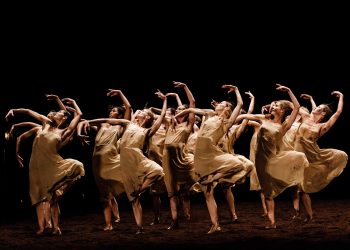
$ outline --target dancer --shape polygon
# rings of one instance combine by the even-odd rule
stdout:
[[[85,131],[87,126],[97,131],[92,159],[92,167],[94,178],[100,194],[100,200],[103,206],[103,211],[105,223],[103,230],[105,231],[109,231],[113,230],[112,219],[112,212],[115,218],[114,221],[119,223],[120,219],[118,204],[115,197],[121,195],[124,191],[124,187],[122,181],[122,174],[120,166],[119,141],[124,131],[124,126],[120,125],[111,125],[103,119],[95,119],[93,120],[83,121],[79,123],[77,132],[78,136],[82,137],[81,133],[83,128]],[[116,106],[112,107],[109,114],[109,118],[119,119],[123,118],[130,121],[132,110],[129,102],[121,90],[116,90],[110,89],[106,96],[120,96],[124,106]]]

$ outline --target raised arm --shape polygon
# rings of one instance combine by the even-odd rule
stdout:
[[[163,100],[163,105],[161,114],[158,117],[153,124],[150,130],[149,135],[150,136],[151,136],[156,133],[156,132],[159,128],[160,127],[165,116],[166,111],[167,107],[167,98],[162,92],[158,90],[155,94],[160,98]]]
[[[189,108],[195,108],[195,100],[192,93],[186,84],[179,82],[174,82],[175,87],[178,88],[184,88],[185,91],[189,102]],[[188,122],[188,126],[190,126],[192,128],[195,122],[195,114],[191,112],[190,114],[189,112]]]
[[[28,138],[39,130],[41,126],[37,126],[30,129],[30,130],[25,132],[18,137],[16,143],[16,158],[20,166],[20,167],[24,167],[23,163],[23,159],[20,155],[19,153],[20,149],[20,145],[22,141]]]
[[[60,109],[60,110],[64,110],[67,111],[66,107],[61,100],[57,95],[47,94],[46,93],[47,100],[50,100],[48,101],[52,100],[56,101],[56,102],[58,105]]]
[[[125,108],[125,110],[124,119],[131,120],[132,113],[132,109],[131,105],[128,100],[122,92],[123,91],[119,90],[109,89],[109,93],[108,91],[107,96],[120,96],[123,103],[123,105]]]
[[[20,127],[24,127],[27,126],[32,128],[37,126],[41,126],[42,125],[32,122],[20,122],[22,123],[17,123],[12,125],[10,130],[9,133],[9,137],[12,137],[13,136],[13,132],[16,128]]]
[[[255,103],[255,98],[253,94],[249,91],[244,93],[249,96],[250,100],[250,102],[249,107],[247,113],[250,114],[253,112]],[[246,119],[244,120],[243,120],[236,134],[236,138],[240,137],[240,136],[245,129],[249,121],[250,120]]]
[[[343,108],[343,98],[344,100],[343,94],[339,91],[334,91],[330,94],[337,96],[335,97],[339,98],[338,103],[337,111],[332,115],[328,121],[324,123],[322,127],[320,132],[320,136],[321,136],[329,130],[335,123],[339,117],[342,112]]]
[[[44,123],[48,123],[52,121],[47,117],[38,113],[37,112],[30,109],[20,108],[16,109],[11,109],[4,118],[8,121],[10,118],[15,116],[15,114],[26,114],[31,116],[37,120]]]
[[[303,99],[309,100],[311,104],[312,109],[310,110],[314,110],[317,106],[312,96],[307,94],[301,94],[301,96],[299,96]]]
[[[74,116],[68,127],[64,132],[62,136],[62,141],[71,136],[76,128],[81,118],[82,114],[82,113],[79,107],[73,99],[69,98],[65,98],[61,101],[68,103],[66,104],[72,105],[75,110],[74,115]]]
[[[228,89],[228,93],[234,92],[236,93],[237,103],[233,111],[232,112],[227,124],[225,126],[225,131],[226,133],[228,129],[231,128],[239,114],[240,114],[242,106],[243,106],[243,102],[242,98],[238,89],[238,87],[231,85],[223,85],[222,88]]]
[[[299,112],[300,106],[300,105],[297,99],[292,91],[287,87],[280,84],[276,84],[277,88],[275,89],[285,92],[287,92],[289,95],[293,104],[293,110],[291,114],[287,120],[282,124],[282,129],[283,129],[282,133],[285,133],[291,127],[295,120]]]

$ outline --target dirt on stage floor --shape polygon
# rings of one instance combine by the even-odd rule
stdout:
[[[152,209],[146,206],[144,210],[144,223],[145,235],[135,235],[136,227],[131,209],[127,207],[121,207],[121,221],[114,225],[114,230],[106,232],[102,230],[103,226],[103,219],[102,212],[87,212],[68,214],[62,211],[61,218],[62,236],[35,236],[37,228],[34,210],[30,216],[13,221],[0,224],[0,249],[7,249],[182,249],[219,249],[224,247],[228,249],[276,249],[283,250],[292,249],[296,250],[305,249],[350,249],[350,199],[345,200],[317,200],[313,202],[314,212],[314,219],[311,223],[305,224],[302,219],[293,221],[291,219],[292,212],[290,201],[276,201],[276,215],[277,229],[264,230],[267,220],[261,216],[261,209],[259,203],[255,201],[237,202],[236,206],[239,219],[238,223],[230,224],[226,204],[222,202],[218,203],[220,221],[222,228],[222,232],[215,233],[210,235],[206,234],[210,227],[210,221],[205,203],[192,203],[192,217],[190,221],[180,218],[180,229],[172,231],[167,230],[170,220],[168,207],[163,208],[161,224],[153,226],[149,225],[153,218]]]

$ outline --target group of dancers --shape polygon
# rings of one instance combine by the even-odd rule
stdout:
[[[343,110],[343,93],[334,90],[331,94],[338,98],[337,110],[333,113],[328,105],[322,104],[317,106],[310,95],[302,94],[301,98],[310,100],[313,109],[309,111],[301,106],[290,88],[277,84],[276,90],[287,93],[290,100],[278,100],[262,107],[260,114],[252,114],[256,100],[252,92],[245,92],[251,101],[247,112],[242,109],[243,101],[238,87],[231,85],[222,85],[223,89],[236,96],[236,103],[211,101],[209,109],[201,109],[196,107],[194,98],[188,86],[181,82],[174,82],[174,88],[183,89],[187,96],[188,104],[184,105],[176,92],[164,94],[159,90],[155,93],[162,101],[162,108],[153,107],[134,111],[130,103],[121,90],[109,89],[107,96],[120,96],[123,105],[110,108],[109,117],[86,120],[75,100],[68,98],[61,99],[55,95],[47,95],[47,99],[58,102],[59,110],[43,115],[26,108],[11,109],[5,117],[8,122],[12,122],[18,114],[26,114],[36,119],[39,123],[29,122],[14,123],[9,132],[9,137],[13,136],[17,127],[28,127],[27,131],[17,136],[16,157],[19,164],[23,168],[23,159],[21,155],[21,142],[35,134],[29,165],[29,191],[32,205],[36,208],[39,229],[36,234],[42,235],[49,231],[56,235],[62,234],[59,222],[59,200],[73,184],[85,174],[83,162],[73,159],[63,159],[59,154],[62,147],[71,141],[77,139],[88,145],[91,136],[95,135],[94,151],[92,157],[92,171],[98,188],[103,209],[105,224],[103,230],[108,231],[113,230],[113,222],[120,222],[117,198],[125,192],[131,204],[137,228],[136,234],[144,234],[140,196],[149,189],[153,202],[154,218],[152,225],[160,223],[160,194],[167,192],[170,202],[171,221],[167,229],[174,230],[179,228],[179,204],[182,204],[185,217],[191,219],[190,196],[195,193],[203,192],[212,224],[207,234],[221,232],[214,192],[215,186],[220,185],[226,197],[232,222],[238,220],[235,208],[232,187],[250,179],[250,189],[259,191],[264,215],[267,220],[266,229],[276,229],[274,198],[288,188],[294,191],[293,200],[294,218],[299,217],[299,196],[306,210],[306,223],[313,220],[312,204],[309,194],[317,192],[326,187],[333,179],[341,174],[347,163],[348,157],[344,151],[333,149],[321,149],[317,144],[318,139],[334,125]],[[251,139],[249,158],[234,152],[234,144],[247,126],[254,126],[254,133]],[[168,106],[167,99],[174,97],[178,105],[176,109]]]

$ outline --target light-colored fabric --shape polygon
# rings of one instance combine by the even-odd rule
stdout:
[[[33,142],[32,152],[29,165],[30,194],[32,205],[35,205],[43,200],[50,201],[55,191],[59,188],[63,193],[67,190],[63,187],[70,187],[70,185],[64,185],[68,182],[71,183],[85,174],[84,168],[82,163],[73,159],[63,159],[57,152],[58,145],[61,141],[61,136],[53,131],[48,130],[48,124],[43,129],[39,129]]]
[[[246,165],[237,157],[229,153],[224,152],[218,145],[219,141],[224,135],[224,125],[226,121],[222,118],[217,116],[213,116],[204,121],[198,133],[195,153],[194,158],[195,170],[199,175],[201,181],[206,179],[209,175],[213,175],[217,173],[221,173],[224,176],[217,181],[220,182],[226,182],[234,184],[242,180],[246,176],[249,171]]]
[[[165,144],[163,154],[163,167],[165,175],[164,178],[168,194],[171,197],[179,191],[180,185],[182,185],[185,189],[189,189],[196,181],[193,162],[188,154],[185,149],[186,142],[192,130],[187,126],[187,122],[183,122],[185,123],[178,124],[175,129],[169,128],[166,134],[165,139]]]
[[[122,133],[123,127],[118,125],[114,126],[106,125],[102,125],[97,134],[95,140],[95,145],[92,160],[92,168],[95,180],[100,193],[100,197],[101,201],[107,201],[111,199],[115,196],[122,194],[124,191],[122,172],[120,166],[119,141]]]
[[[130,123],[126,128],[121,140],[120,145],[120,153],[121,167],[123,174],[123,181],[125,190],[129,200],[131,201],[135,199],[135,197],[131,196],[131,192],[137,192],[146,178],[153,178],[158,179],[165,175],[164,174],[162,167],[158,164],[145,156],[143,150],[146,137],[149,132],[149,129],[145,129],[134,123]]]
[[[255,165],[255,161],[257,146],[257,136],[259,129],[259,128],[255,129],[250,142],[250,151],[249,158],[253,163],[253,168],[250,174],[250,190],[253,191],[260,191],[261,189],[261,188],[257,174]]]
[[[296,142],[296,151],[304,152],[309,162],[309,167],[305,170],[305,174],[303,185],[303,190],[308,193],[312,193],[317,192],[321,190],[327,186],[333,179],[341,174],[343,170],[346,166],[348,159],[348,155],[343,151],[335,149],[322,149],[318,147],[317,140],[319,139],[320,129],[320,124],[308,125],[303,122],[300,126],[299,131]]]
[[[304,153],[291,150],[289,151],[281,151],[283,133],[281,132],[282,126],[279,124],[263,120],[262,124],[257,135],[257,144],[255,164],[258,177],[262,190],[266,197],[270,197],[274,198],[287,188],[292,186],[301,185],[303,181],[304,173],[304,169],[308,166],[308,162]]]

